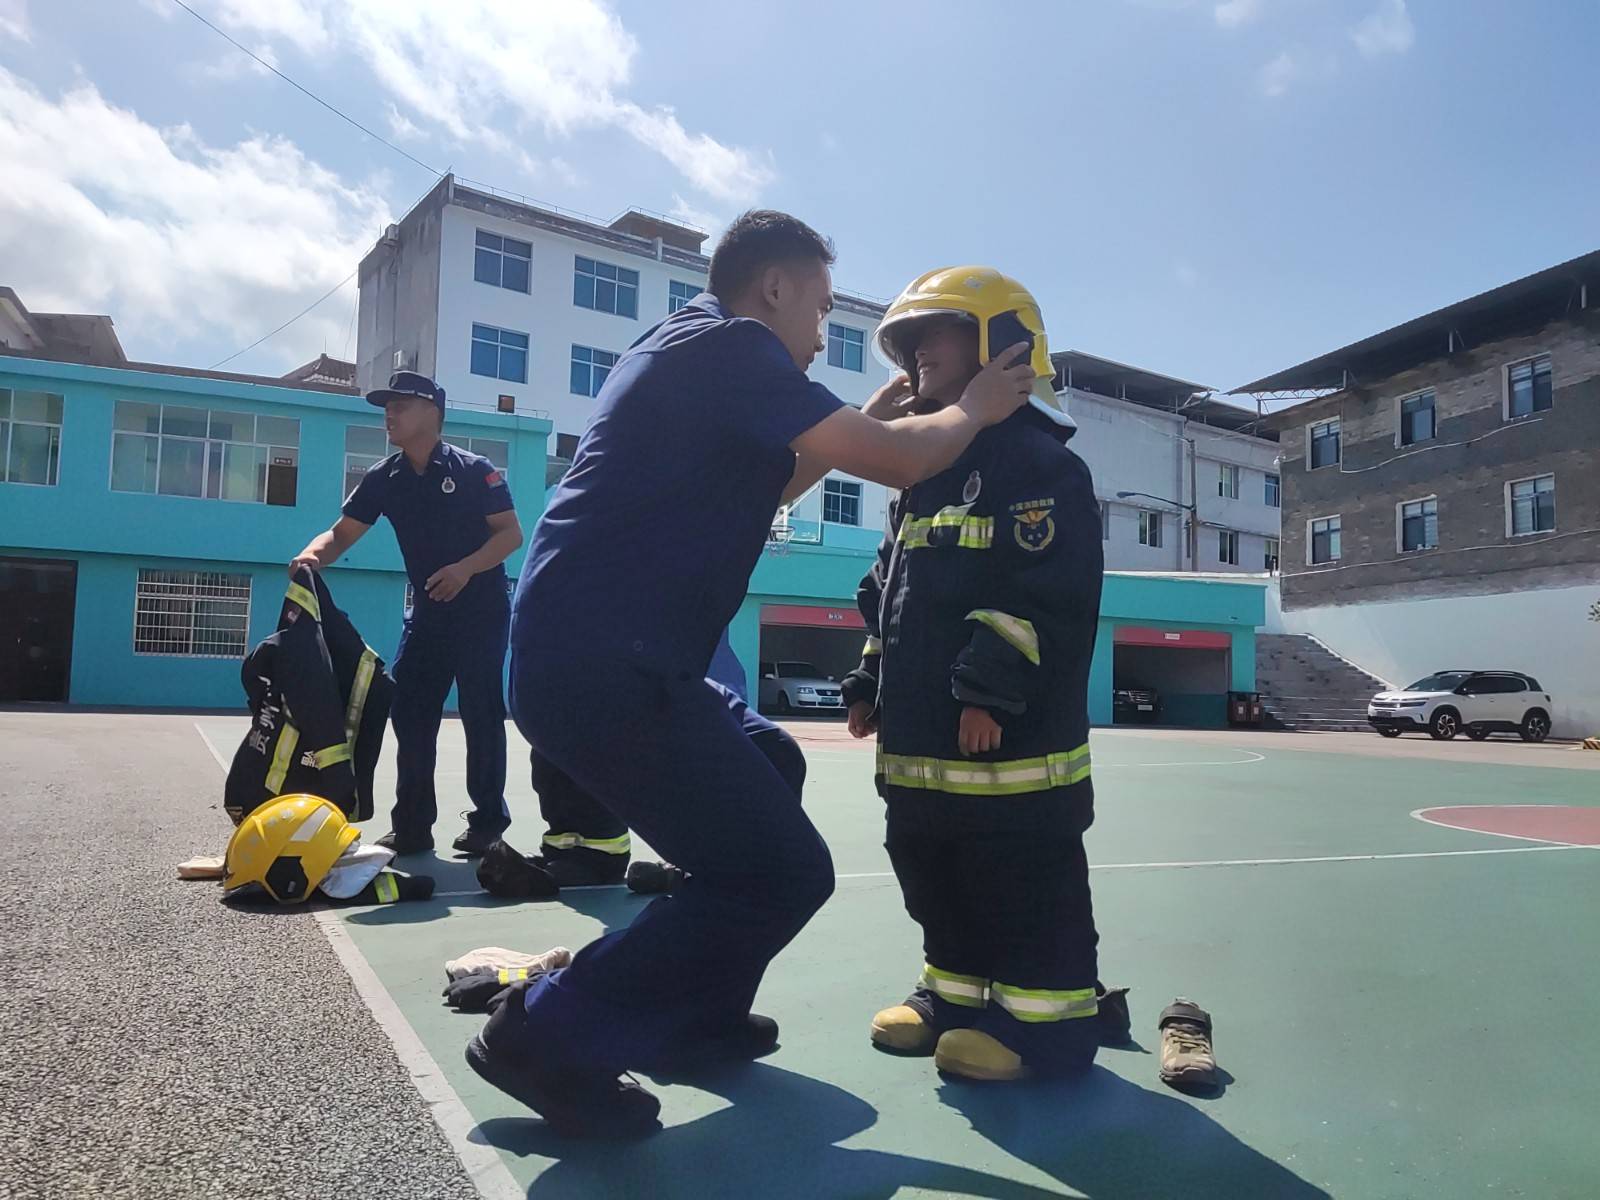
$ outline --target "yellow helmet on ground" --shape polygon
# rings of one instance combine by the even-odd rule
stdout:
[[[340,809],[326,799],[308,794],[293,794],[280,797],[250,812],[233,833],[225,854],[224,889],[229,892],[252,883],[261,885],[279,903],[296,903],[302,901],[318,886],[347,848],[360,837],[358,830],[348,822]]]
[[[892,303],[877,328],[874,345],[882,361],[915,377],[915,332],[924,319],[934,316],[956,316],[975,323],[979,331],[979,363],[988,363],[994,354],[1031,337],[1033,345],[1028,361],[1037,377],[1029,402],[1058,425],[1077,428],[1053,387],[1054,368],[1050,358],[1042,316],[1033,295],[1015,279],[986,266],[954,266],[931,271],[914,280]]]

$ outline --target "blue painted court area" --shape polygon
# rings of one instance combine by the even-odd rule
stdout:
[[[942,1083],[928,1060],[889,1058],[867,1044],[871,1014],[905,995],[920,966],[919,942],[881,848],[881,808],[871,786],[871,752],[840,738],[837,727],[798,726],[811,763],[806,803],[833,848],[840,880],[835,897],[770,971],[757,1006],[781,1021],[782,1047],[762,1062],[660,1086],[664,1131],[631,1146],[565,1143],[466,1068],[461,1052],[480,1020],[441,1007],[444,960],[485,944],[532,951],[583,942],[630,919],[643,902],[618,888],[568,892],[560,903],[502,903],[477,894],[470,863],[411,860],[438,875],[441,895],[427,904],[338,912],[338,924],[395,1005],[397,1020],[416,1037],[464,1107],[459,1131],[476,1153],[493,1146],[500,1161],[481,1177],[486,1195],[687,1197],[1313,1197],[1593,1197],[1600,1167],[1596,1138],[1592,998],[1600,989],[1592,930],[1600,902],[1600,859],[1595,848],[1519,840],[1414,820],[1413,811],[1433,805],[1597,805],[1600,777],[1566,749],[1392,744],[1374,738],[1096,731],[1092,739],[1098,818],[1088,840],[1105,981],[1130,985],[1138,1050],[1103,1050],[1092,1074],[1071,1084],[1016,1086]],[[1214,1013],[1217,1059],[1231,1080],[1220,1097],[1193,1100],[1166,1089],[1156,1078],[1157,1013],[1180,994]],[[511,843],[532,850],[542,829],[525,778],[513,786]],[[462,788],[460,728],[447,722],[439,791]],[[196,725],[226,754],[244,728],[235,718],[201,718]],[[392,787],[392,761],[380,770],[380,788]]]

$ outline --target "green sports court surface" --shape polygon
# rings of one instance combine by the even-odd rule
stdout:
[[[661,1087],[663,1132],[634,1145],[566,1143],[467,1069],[461,1051],[481,1020],[441,1007],[444,960],[486,944],[531,951],[583,943],[628,921],[644,902],[621,889],[569,890],[558,903],[498,902],[478,893],[470,863],[445,856],[402,864],[437,877],[440,894],[429,903],[322,913],[332,939],[485,1195],[688,1197],[1088,1196],[1093,1197],[1586,1197],[1600,1194],[1600,1053],[1593,1033],[1600,972],[1595,940],[1600,892],[1600,756],[1553,745],[1389,743],[1372,736],[1096,731],[1092,740],[1098,819],[1088,838],[1104,980],[1130,986],[1137,1049],[1103,1050],[1092,1074],[1071,1084],[990,1086],[941,1082],[929,1061],[882,1056],[866,1040],[871,1014],[904,996],[920,968],[918,931],[905,915],[881,843],[881,807],[871,784],[871,753],[832,725],[794,725],[809,758],[806,806],[831,845],[840,877],[836,895],[769,972],[757,1006],[781,1022],[782,1047],[763,1061]],[[1226,1090],[1208,1100],[1180,1096],[1156,1079],[1157,1013],[1178,994],[1211,1010]],[[514,736],[509,842],[533,852],[542,829]],[[460,725],[447,721],[439,753],[441,797],[461,793],[465,774]],[[226,758],[246,728],[241,718],[198,717],[195,729]],[[392,744],[380,769],[379,797],[392,795]],[[459,829],[452,811],[436,830],[443,848]]]

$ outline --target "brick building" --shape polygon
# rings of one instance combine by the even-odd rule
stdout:
[[[1600,719],[1600,629],[1586,620],[1600,592],[1600,251],[1534,274],[1236,389],[1253,395],[1311,394],[1267,419],[1280,435],[1283,516],[1281,598],[1285,623],[1292,631],[1314,633],[1341,654],[1383,678],[1400,683],[1442,667],[1507,667],[1537,674],[1572,705],[1570,732]]]

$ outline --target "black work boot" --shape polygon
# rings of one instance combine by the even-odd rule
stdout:
[[[662,894],[671,893],[685,877],[686,873],[682,869],[663,862],[635,861],[627,869],[625,879],[628,889],[637,894]]]
[[[777,1048],[779,1029],[777,1022],[769,1017],[753,1013],[730,1027],[685,1035],[656,1061],[639,1068],[653,1074],[668,1076],[682,1074],[721,1063],[749,1061],[763,1057]]]
[[[396,831],[391,831],[376,839],[374,844],[394,851],[397,857],[401,857],[428,852],[434,849],[434,840],[430,833],[415,835],[404,835]]]
[[[549,1052],[548,1044],[531,1029],[524,1002],[529,981],[519,981],[466,1048],[466,1062],[479,1076],[539,1114],[557,1132],[574,1137],[637,1138],[658,1130],[659,1100],[635,1082],[560,1061]]]
[[[544,867],[561,888],[623,884],[629,863],[626,855],[612,855],[592,852],[547,853],[543,855]]]
[[[452,842],[452,850],[470,856],[480,856],[492,845],[501,839],[501,832],[489,832],[469,826]]]
[[[1096,987],[1098,1011],[1095,1019],[1100,1042],[1104,1046],[1125,1046],[1131,1043],[1131,1015],[1127,998],[1129,987],[1107,988],[1097,981]]]

